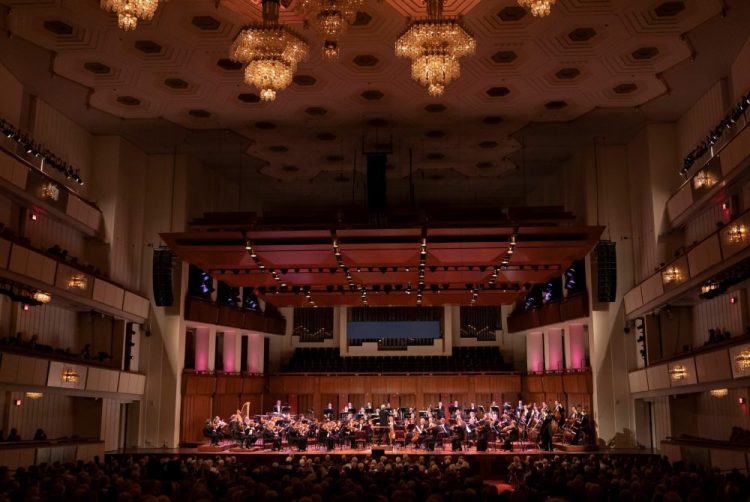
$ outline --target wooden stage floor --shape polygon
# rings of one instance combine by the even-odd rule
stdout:
[[[541,450],[532,445],[524,446],[518,445],[511,451],[507,451],[491,449],[485,452],[477,451],[475,447],[460,451],[453,451],[449,448],[430,451],[409,446],[404,447],[378,446],[359,448],[337,448],[329,451],[324,448],[310,447],[306,450],[300,451],[296,448],[284,448],[278,451],[269,450],[256,447],[251,449],[231,448],[227,445],[220,447],[208,448],[204,445],[197,447],[165,448],[131,448],[108,452],[110,456],[130,455],[139,456],[146,455],[169,456],[222,456],[229,455],[239,457],[257,457],[320,456],[329,455],[333,457],[348,456],[368,456],[373,455],[373,449],[382,450],[382,454],[386,456],[416,455],[433,456],[499,457],[527,456],[568,455],[613,454],[625,455],[634,454],[645,454],[650,455],[655,453],[649,449],[612,449],[608,448],[596,450],[571,447],[564,449],[561,445],[557,445],[553,451],[547,451]]]

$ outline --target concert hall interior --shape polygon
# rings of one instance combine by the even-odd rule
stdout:
[[[735,0],[0,0],[0,466],[15,468],[79,461],[123,462],[176,461],[221,458],[257,467],[303,457],[346,463],[346,455],[391,462],[404,453],[464,459],[470,471],[510,489],[578,499],[575,493],[525,484],[519,472],[570,460],[583,470],[591,455],[615,455],[587,468],[618,470],[619,463],[668,469],[716,469],[721,483],[745,483],[750,460],[750,235],[750,1]],[[0,495],[11,490],[0,473]]]

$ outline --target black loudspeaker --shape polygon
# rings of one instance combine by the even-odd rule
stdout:
[[[385,453],[385,449],[382,447],[373,447],[371,451],[371,454],[374,459],[379,460]]]
[[[384,153],[369,153],[367,156],[367,202],[369,211],[381,211],[385,210],[386,204],[386,171],[387,155]]]
[[[595,249],[597,265],[597,297],[599,302],[614,302],[616,298],[617,290],[616,246],[614,242],[610,241],[599,241]]]
[[[172,252],[168,249],[155,249],[153,255],[153,293],[156,306],[172,306],[174,300],[172,288]]]

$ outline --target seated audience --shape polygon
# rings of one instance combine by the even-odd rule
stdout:
[[[147,455],[137,459],[130,457],[115,457],[106,462],[53,463],[12,470],[0,467],[0,500],[155,500],[298,501],[302,502],[337,501],[510,501],[517,502],[554,500],[589,501],[731,501],[748,500],[750,489],[747,476],[735,471],[729,472],[711,471],[679,464],[671,464],[666,459],[651,455],[531,456],[524,459],[515,457],[507,470],[507,478],[514,491],[497,492],[502,477],[499,473],[492,483],[486,483],[463,456],[345,456],[288,456],[285,460],[259,466],[241,464],[232,456],[211,459],[203,457],[173,458]]]

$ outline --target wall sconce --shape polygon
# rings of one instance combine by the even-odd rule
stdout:
[[[46,304],[50,303],[51,299],[52,299],[51,294],[42,291],[38,291],[33,294],[32,298],[37,301],[41,303]]]
[[[747,349],[740,352],[735,358],[735,362],[739,371],[744,372],[750,369],[750,350]]]
[[[87,277],[83,274],[74,274],[69,278],[68,283],[68,289],[78,289],[85,290],[87,287]]]
[[[709,188],[715,185],[717,181],[715,177],[711,173],[707,171],[699,171],[694,178],[694,189]]]
[[[25,397],[32,400],[37,400],[42,398],[44,393],[40,392],[25,392]]]
[[[42,185],[40,189],[40,195],[42,199],[54,201],[58,201],[60,193],[59,187],[55,183],[49,182]]]
[[[724,388],[720,388],[722,389],[716,389],[710,390],[709,394],[713,397],[718,398],[722,398],[727,396],[728,394],[728,389]]]
[[[718,282],[713,281],[703,285],[701,288],[701,294],[705,295],[720,288],[720,286]]]
[[[72,368],[65,368],[62,373],[61,378],[63,382],[71,383],[75,383],[79,381],[79,376],[76,370]]]
[[[663,278],[664,282],[669,283],[675,282],[681,279],[681,274],[678,268],[674,266],[667,268],[663,273]]]
[[[684,365],[679,364],[674,366],[669,370],[670,376],[673,381],[677,381],[684,380],[687,376],[687,370]]]
[[[746,231],[744,225],[738,224],[733,224],[727,233],[727,237],[730,243],[737,244],[743,242]]]

